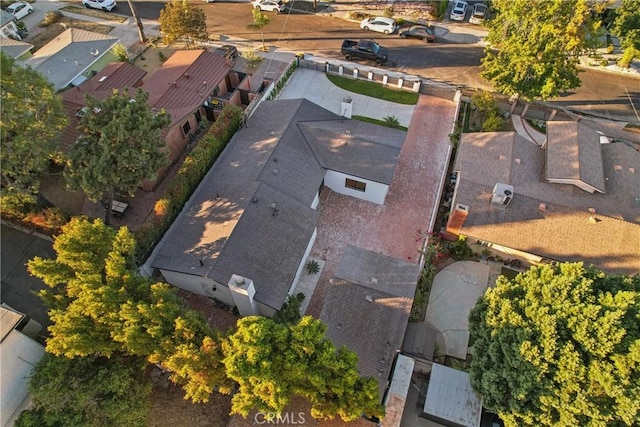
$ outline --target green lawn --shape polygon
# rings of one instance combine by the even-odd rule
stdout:
[[[406,131],[409,129],[406,127],[401,125],[395,126],[391,126],[385,121],[358,115],[354,115],[353,114],[352,119],[370,123],[378,125],[385,126],[400,130]]]
[[[418,93],[399,90],[390,88],[381,84],[367,81],[342,77],[330,74],[326,74],[330,81],[337,86],[348,91],[396,103],[408,105],[416,105],[419,95]]]

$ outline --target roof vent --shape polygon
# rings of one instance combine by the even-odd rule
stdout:
[[[365,298],[365,300],[369,302],[373,302],[373,297],[370,295],[366,295]]]
[[[505,208],[511,203],[513,197],[514,191],[514,187],[510,185],[501,183],[496,183],[493,190],[491,203],[493,206]]]
[[[594,208],[588,208],[588,211],[591,213],[596,213],[596,209]]]
[[[273,174],[276,175],[279,173],[279,169],[275,168],[273,170]]]
[[[544,203],[540,203],[538,207],[539,210],[541,211],[545,211],[546,209],[546,204]]]
[[[377,284],[378,283],[378,279],[376,277],[372,277],[371,279],[371,283],[373,284]]]
[[[99,50],[95,48],[91,48],[90,50],[90,54],[95,57],[99,55]]]
[[[259,197],[255,196],[252,198],[252,202],[255,203],[257,203],[259,199],[257,198]]]
[[[99,82],[104,82],[107,78],[107,76],[102,76],[99,80]]]

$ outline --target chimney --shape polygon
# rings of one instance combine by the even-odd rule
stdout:
[[[255,287],[252,280],[246,278],[239,275],[233,274],[228,284],[229,290],[230,288],[232,298],[241,316],[245,316],[258,315],[259,313],[258,308],[254,300],[255,291]]]

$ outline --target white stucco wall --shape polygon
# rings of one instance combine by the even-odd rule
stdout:
[[[295,277],[291,287],[288,293],[290,295],[294,293],[299,279],[302,272],[305,267],[306,261],[310,253],[317,236],[317,227],[314,231],[306,249],[304,255],[301,260]]]
[[[215,298],[224,303],[231,306],[235,306],[231,293],[228,287],[205,277],[166,270],[161,269],[161,273],[167,282],[172,285],[197,294]]]
[[[324,179],[324,184],[332,190],[338,193],[346,195],[368,201],[378,204],[383,205],[388,191],[388,185],[366,180],[362,178],[330,170],[327,170]],[[366,188],[364,192],[345,187],[345,181],[347,178],[366,183]]]

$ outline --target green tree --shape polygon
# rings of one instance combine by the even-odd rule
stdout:
[[[608,276],[592,268],[587,269],[580,263],[534,267],[510,281],[502,275],[494,288],[490,288],[474,307],[469,317],[473,356],[470,368],[471,384],[482,397],[484,406],[497,412],[508,426],[536,426],[639,425],[640,419],[640,276]]]
[[[42,279],[48,288],[39,293],[49,308],[49,316],[52,322],[46,348],[48,352],[64,357],[109,357],[118,353],[147,358],[149,362],[162,365],[173,373],[172,380],[183,385],[188,397],[195,401],[205,401],[217,386],[220,392],[231,392],[230,383],[224,372],[218,335],[213,332],[201,316],[192,311],[184,310],[174,288],[164,283],[155,283],[138,275],[134,261],[135,243],[133,237],[124,226],[116,232],[99,220],[91,221],[84,218],[75,218],[63,227],[62,233],[54,240],[55,259],[35,258],[28,263],[29,273]]]
[[[170,116],[163,110],[156,113],[147,105],[148,94],[140,89],[132,96],[126,89],[122,94],[115,91],[113,95],[103,100],[98,100],[89,96],[85,97],[86,108],[79,127],[82,133],[68,154],[68,159],[64,173],[68,186],[73,190],[82,189],[92,201],[102,201],[106,207],[110,207],[114,196],[118,193],[133,195],[138,186],[146,180],[155,179],[160,168],[167,164],[167,155],[164,142],[160,136],[160,131],[170,124]],[[105,221],[109,223],[111,209],[106,209]]]
[[[640,52],[640,6],[636,0],[624,0],[616,10],[616,17],[613,24],[613,32],[621,39],[621,45],[624,49],[632,51],[632,57],[637,57]]]
[[[194,6],[186,0],[175,0],[170,3],[167,3],[165,7],[160,13],[159,21],[163,39],[166,44],[170,44],[176,42],[180,42],[184,43],[188,49],[195,47],[197,41],[204,42],[208,40],[208,34],[206,24],[206,17],[202,9]]]
[[[483,69],[480,74],[492,83],[497,90],[508,95],[519,94],[527,99],[549,99],[557,96],[565,90],[579,87],[578,67],[579,57],[586,49],[586,41],[598,28],[600,22],[592,19],[593,14],[605,7],[605,3],[589,0],[552,0],[537,2],[533,5],[529,0],[494,0],[491,5],[496,18],[484,22],[489,29],[486,55],[482,61]]]
[[[149,407],[148,400],[152,386],[149,378],[145,373],[146,363],[143,359],[114,355],[110,358],[90,357],[70,359],[46,353],[34,370],[29,386],[33,404],[33,408],[22,413],[16,423],[17,427],[28,427],[63,426],[67,427],[108,426],[146,426]]]
[[[306,295],[302,293],[298,293],[294,295],[289,295],[280,310],[277,311],[272,318],[275,322],[279,323],[288,324],[295,324],[299,322],[301,318],[301,307]]]
[[[250,29],[255,29],[261,32],[262,46],[263,51],[267,50],[266,48],[264,34],[264,27],[270,23],[270,19],[263,13],[255,7],[252,11],[253,21],[246,27]]]
[[[338,416],[347,421],[355,420],[364,414],[371,416],[383,416],[376,379],[370,378],[360,378],[357,368],[357,355],[343,348],[338,351],[330,340],[325,338],[326,324],[307,315],[295,324],[278,323],[270,318],[252,316],[239,319],[236,331],[223,342],[224,362],[228,376],[238,383],[238,388],[232,399],[232,412],[247,416],[252,409],[280,413],[295,395],[304,396],[312,405],[312,416],[319,418],[332,418]]]
[[[0,121],[0,158],[3,183],[3,190],[10,192],[32,194],[38,191],[40,175],[47,170],[50,160],[56,153],[58,149],[57,137],[67,124],[67,116],[63,108],[61,99],[56,93],[52,84],[41,74],[29,67],[25,68],[21,67],[11,58],[0,51],[1,70],[0,77],[1,86]]]

